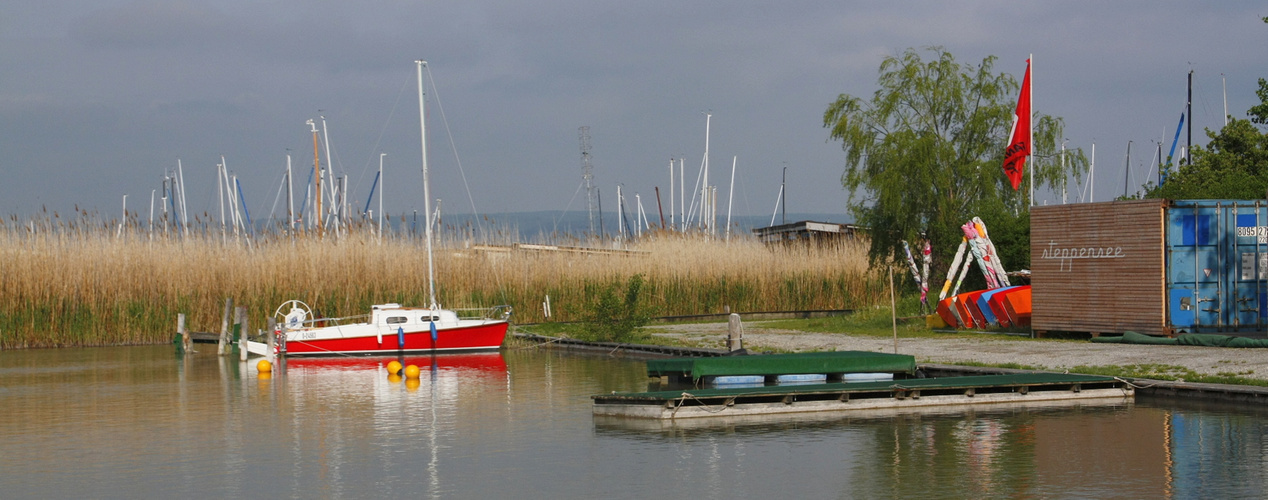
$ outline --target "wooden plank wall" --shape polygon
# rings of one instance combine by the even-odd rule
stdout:
[[[1032,327],[1037,332],[1062,331],[1119,334],[1126,331],[1155,335],[1169,335],[1165,322],[1165,200],[1133,200],[1034,207],[1031,213]]]

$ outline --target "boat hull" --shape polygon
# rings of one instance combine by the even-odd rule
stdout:
[[[509,325],[508,321],[488,321],[475,324],[437,328],[434,340],[430,329],[425,326],[408,330],[400,329],[396,332],[334,336],[325,335],[318,329],[289,332],[285,348],[287,356],[356,355],[406,354],[413,353],[494,351],[499,349],[505,338]]]

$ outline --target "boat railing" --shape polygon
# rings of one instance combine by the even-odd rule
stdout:
[[[299,326],[293,326],[286,324],[282,324],[281,328],[285,330],[294,330],[308,328],[331,326],[342,326],[343,322],[351,320],[369,321],[370,314],[355,315],[343,317],[331,318],[324,317],[307,319],[299,322]]]
[[[500,321],[509,319],[513,308],[509,305],[499,305],[497,306],[482,308],[471,308],[453,309],[460,319],[483,320]]]

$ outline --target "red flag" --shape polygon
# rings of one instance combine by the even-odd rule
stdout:
[[[1031,154],[1031,125],[1030,96],[1030,62],[1029,58],[1021,89],[1003,166],[1005,172],[1012,184],[1013,189],[1018,190],[1022,180],[1026,158]]]

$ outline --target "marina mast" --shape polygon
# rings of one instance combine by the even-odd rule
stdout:
[[[590,143],[589,126],[583,126],[578,128],[582,163],[583,181],[585,185],[587,196],[587,208],[589,220],[589,231],[591,235],[595,235],[595,214],[597,210],[596,196],[593,184],[593,177],[591,157],[590,153],[591,147]]]

